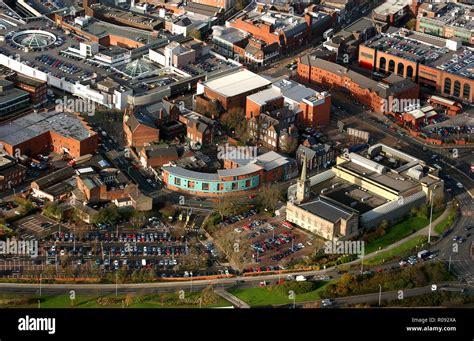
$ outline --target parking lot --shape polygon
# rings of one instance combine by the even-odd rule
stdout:
[[[59,224],[53,220],[39,214],[34,214],[21,219],[14,223],[18,227],[18,231],[23,239],[30,239],[43,237],[59,229],[60,224]]]
[[[315,238],[310,234],[300,229],[295,228],[289,223],[280,218],[276,217],[272,218],[260,213],[256,213],[249,216],[247,211],[246,214],[228,219],[228,223],[223,223],[219,231],[215,233],[216,244],[234,246],[229,250],[227,247],[227,256],[235,261],[245,271],[269,271],[285,267],[290,261],[302,258],[313,253],[322,242]]]

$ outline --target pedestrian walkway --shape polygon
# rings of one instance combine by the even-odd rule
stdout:
[[[224,290],[218,289],[213,291],[221,297],[225,299],[234,305],[235,307],[240,308],[250,308],[250,306],[248,304],[237,297]]]

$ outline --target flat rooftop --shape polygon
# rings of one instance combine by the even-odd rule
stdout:
[[[431,66],[438,69],[470,79],[474,79],[474,52],[465,46],[461,46],[457,51],[452,51],[446,47],[446,39],[412,31],[401,33],[401,29],[391,33],[382,33],[367,41],[365,45],[383,52],[403,58],[407,60]]]
[[[45,133],[49,131],[53,131],[58,134],[66,137],[81,141],[95,134],[95,133],[87,128],[82,121],[78,119],[75,115],[67,113],[61,113],[54,111],[43,113],[32,113],[8,122],[0,126],[0,140],[11,145],[16,145],[29,140],[37,136]]]
[[[255,90],[259,88],[267,86],[271,84],[269,80],[252,72],[245,69],[242,69],[238,71],[233,73],[204,83],[204,86],[226,97],[232,97],[237,95]]]
[[[322,197],[318,197],[317,199],[298,205],[298,207],[314,214],[328,221],[335,223],[340,219],[348,219],[354,212],[336,202],[333,202]]]
[[[389,0],[374,9],[374,12],[381,15],[386,15],[395,14],[400,11],[406,6],[407,6],[411,5],[412,1],[413,0]]]
[[[386,203],[388,201],[380,196],[374,193],[361,188],[337,177],[335,177],[320,183],[315,186],[311,187],[311,191],[314,196],[323,195],[357,211],[362,214]]]

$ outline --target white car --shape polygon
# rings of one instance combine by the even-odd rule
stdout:
[[[455,185],[460,189],[464,188],[463,187],[463,184],[459,182]]]
[[[322,307],[330,306],[334,303],[333,302],[331,299],[323,299],[321,302],[321,304],[324,306]]]
[[[237,228],[234,229],[235,232],[240,233],[243,231],[242,229],[237,227]]]

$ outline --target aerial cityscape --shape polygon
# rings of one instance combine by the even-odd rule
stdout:
[[[198,308],[276,308],[325,310],[405,308],[474,308],[474,3],[470,0],[105,0],[2,0],[0,10],[0,308],[52,309],[57,308]],[[28,317],[18,325],[18,330],[33,330]]]

